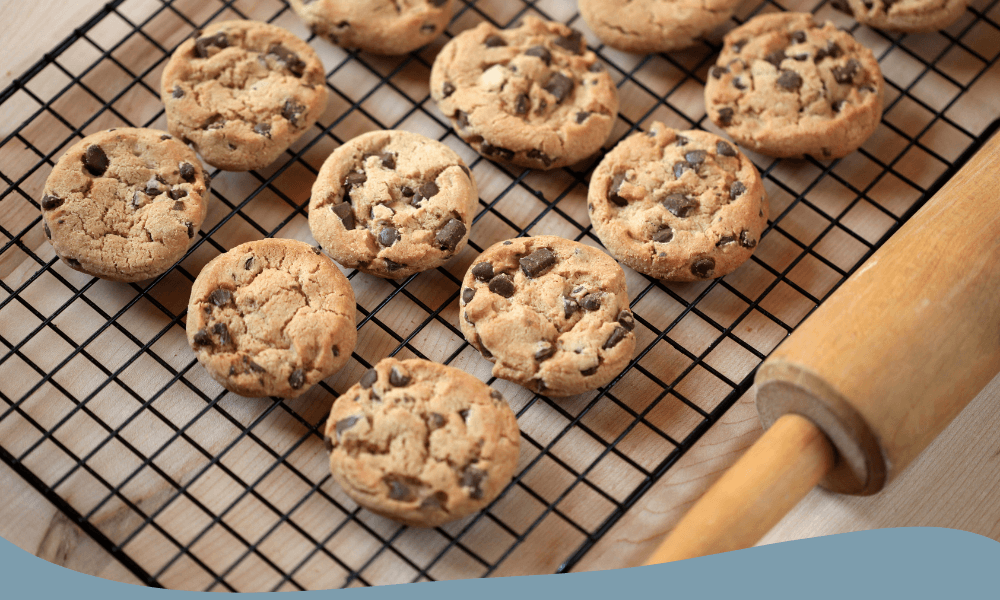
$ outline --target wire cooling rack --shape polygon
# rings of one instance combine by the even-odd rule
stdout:
[[[570,570],[748,388],[756,365],[962,165],[990,132],[980,108],[995,86],[1000,37],[998,0],[977,0],[959,21],[942,33],[898,37],[859,27],[822,1],[746,5],[724,30],[763,10],[808,10],[847,27],[879,56],[888,84],[884,123],[863,149],[838,162],[774,160],[751,154],[766,180],[773,219],[752,260],[721,281],[666,285],[626,269],[639,343],[634,361],[613,383],[596,392],[556,402],[490,376],[490,366],[464,341],[457,326],[459,280],[480,250],[502,239],[527,234],[555,234],[598,246],[586,214],[586,183],[593,163],[548,173],[514,170],[481,159],[456,137],[427,94],[430,65],[445,39],[486,19],[502,27],[531,12],[581,28],[620,84],[623,108],[608,146],[657,119],[677,128],[713,128],[704,113],[702,86],[722,33],[686,52],[640,57],[602,47],[567,0],[472,0],[461,2],[445,38],[413,55],[388,58],[341,50],[319,39],[310,39],[326,65],[332,101],[319,123],[270,168],[252,173],[215,173],[213,205],[196,244],[180,264],[154,281],[127,285],[93,279],[64,267],[45,240],[37,203],[44,181],[61,152],[85,134],[120,125],[166,127],[157,85],[167,57],[182,40],[210,21],[237,18],[272,21],[308,38],[309,32],[282,1],[118,0],[111,2],[0,94],[0,344],[0,457],[145,584],[172,588],[241,591],[311,589]],[[297,400],[280,402],[229,395],[200,368],[186,344],[183,319],[191,282],[205,262],[239,243],[271,235],[311,241],[305,212],[312,180],[331,149],[355,135],[378,128],[404,128],[440,139],[464,156],[480,184],[480,208],[467,249],[445,267],[397,282],[348,272],[358,300],[359,345],[346,369]],[[331,482],[320,430],[334,395],[353,384],[368,366],[387,355],[424,357],[468,370],[503,391],[517,413],[524,440],[517,477],[485,512],[434,530],[406,529],[360,509]]]

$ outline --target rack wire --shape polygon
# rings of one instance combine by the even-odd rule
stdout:
[[[623,108],[608,146],[657,119],[677,128],[714,128],[703,112],[702,87],[722,33],[683,53],[639,57],[601,46],[568,0],[465,0],[441,41],[410,55],[390,58],[345,51],[313,37],[280,0],[113,0],[0,94],[3,121],[0,140],[0,457],[141,581],[149,586],[230,591],[299,590],[471,577],[569,571],[750,387],[756,365],[946,181],[996,128],[968,110],[991,94],[1000,46],[1000,0],[976,0],[960,21],[941,33],[912,36],[889,35],[858,26],[822,1],[764,2],[742,8],[727,29],[764,10],[807,10],[845,26],[876,52],[887,78],[887,102],[882,127],[859,152],[835,162],[775,160],[752,154],[771,196],[772,220],[752,260],[724,279],[696,284],[664,284],[626,269],[639,343],[635,358],[620,376],[599,391],[556,402],[490,376],[490,366],[464,340],[456,324],[462,274],[481,249],[508,237],[546,233],[599,245],[586,217],[586,185],[593,162],[548,173],[516,170],[481,159],[454,134],[427,94],[432,59],[446,39],[484,19],[502,27],[530,12],[580,28],[620,84]],[[400,127],[439,139],[463,155],[479,181],[481,200],[468,248],[447,266],[400,281],[385,281],[347,270],[357,296],[359,343],[348,367],[301,398],[283,402],[230,395],[204,373],[185,344],[184,319],[189,285],[204,264],[231,246],[270,235],[310,241],[306,209],[312,180],[331,149],[364,131]],[[275,22],[310,40],[327,66],[331,101],[321,120],[274,165],[254,173],[214,173],[213,205],[195,246],[174,269],[150,282],[126,285],[93,279],[64,267],[45,240],[37,203],[45,178],[62,152],[82,136],[116,125],[166,127],[157,91],[160,73],[172,49],[206,23],[233,17]],[[524,440],[518,474],[502,496],[482,513],[431,531],[406,528],[361,510],[330,481],[320,430],[333,397],[351,385],[368,366],[387,355],[428,358],[471,371],[504,392],[517,413]]]

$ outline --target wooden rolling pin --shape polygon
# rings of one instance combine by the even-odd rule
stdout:
[[[895,478],[1000,371],[1000,135],[996,134],[976,155],[761,365],[756,376],[758,413],[767,431],[725,475],[698,501],[646,563],[655,564],[751,547],[817,484],[844,494],[874,494]]]

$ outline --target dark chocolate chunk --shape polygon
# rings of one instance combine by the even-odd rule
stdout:
[[[172,210],[176,211],[180,211],[185,209],[185,205],[183,201],[179,200],[177,200],[172,207]]]
[[[580,54],[583,52],[582,33],[574,29],[573,29],[568,36],[559,36],[554,40],[555,45],[560,47],[575,54]]]
[[[504,148],[495,146],[485,141],[483,141],[480,148],[482,153],[487,156],[495,156],[508,161],[512,159],[515,153],[511,150]]]
[[[675,145],[679,147],[682,147],[687,145],[690,141],[689,139],[683,136],[678,135],[675,140]]]
[[[780,67],[783,60],[787,57],[784,50],[778,50],[768,54],[764,59],[765,61],[770,63],[776,67]]]
[[[187,222],[186,225],[187,228],[187,232],[189,239],[193,239],[195,235],[195,228],[193,223],[191,222]]]
[[[732,44],[732,48],[733,52],[737,53],[737,54],[741,52],[743,48],[748,42],[748,40],[745,39],[736,41]]]
[[[503,401],[503,395],[498,390],[492,389],[490,395],[492,399],[498,402]]]
[[[611,349],[623,340],[627,336],[628,332],[623,326],[617,326],[613,331],[607,341],[603,344],[602,349]]]
[[[486,348],[484,344],[480,343],[479,350],[481,354],[485,359],[489,360],[493,359],[493,354]]]
[[[205,329],[201,329],[196,332],[193,338],[195,346],[204,346],[211,345],[213,341],[209,332]]]
[[[581,370],[581,375],[588,377],[593,375],[597,373],[599,366],[600,365],[583,370]]]
[[[453,253],[467,232],[467,226],[461,221],[452,217],[436,234],[435,239],[438,246],[443,250]]]
[[[556,347],[547,342],[539,342],[539,348],[534,355],[534,359],[538,362],[541,362],[551,357],[556,353],[557,349]]]
[[[720,140],[717,144],[717,154],[721,156],[732,157],[738,156],[735,150],[729,143]]]
[[[525,51],[525,55],[539,58],[547,65],[551,64],[552,57],[551,52],[542,46],[534,46]]]
[[[444,98],[451,96],[456,90],[455,86],[450,82],[446,82],[442,86],[442,93]]]
[[[713,66],[709,72],[710,76],[715,79],[719,79],[725,74],[729,73],[730,71],[728,67],[718,66]]]
[[[474,277],[479,281],[488,282],[494,277],[494,272],[492,264],[484,261],[473,266],[471,271]]]
[[[656,243],[668,243],[673,240],[674,234],[672,228],[667,225],[663,225],[661,229],[655,233],[652,237],[652,241]]]
[[[376,370],[372,368],[365,373],[360,380],[360,384],[363,389],[370,389],[375,382],[376,382],[378,378],[378,374]]]
[[[212,47],[223,49],[228,47],[228,39],[223,31],[211,36],[205,36],[197,38],[195,42],[195,52],[197,57],[206,59],[209,55],[208,50]]]
[[[415,499],[414,493],[410,485],[398,478],[387,475],[384,479],[389,487],[388,497],[393,500],[404,502],[408,502]]]
[[[706,160],[707,156],[707,152],[703,150],[695,150],[685,154],[685,160],[696,168],[702,164]]]
[[[65,260],[68,265],[73,268],[77,270],[82,270],[82,266],[78,259],[72,258],[66,258]]]
[[[354,426],[359,421],[361,417],[357,415],[352,415],[336,422],[335,429],[335,434],[338,441],[339,441],[343,433]]]
[[[427,420],[428,428],[433,431],[440,428],[445,426],[446,420],[444,416],[438,413],[431,413],[427,416]]]
[[[672,214],[680,218],[685,218],[691,215],[700,205],[697,200],[683,194],[675,193],[667,196],[663,201],[664,207]]]
[[[250,270],[253,266],[254,262],[254,258],[252,256],[247,258],[244,264],[244,269],[246,270]]]
[[[168,191],[169,198],[174,200],[178,200],[187,196],[188,194],[187,190],[180,188],[173,188]]]
[[[401,237],[399,231],[393,227],[386,227],[379,232],[378,239],[379,243],[383,246],[390,247],[398,241]]]
[[[285,101],[282,111],[282,115],[286,120],[290,121],[293,126],[298,126],[299,119],[306,110],[305,106],[291,99]]]
[[[457,126],[461,129],[468,129],[470,124],[468,118],[468,114],[463,111],[457,110],[455,117]]]
[[[856,74],[857,74],[861,67],[860,63],[856,60],[852,58],[842,67],[838,66],[832,68],[831,71],[836,82],[842,84],[851,84]]]
[[[518,95],[515,101],[515,115],[522,115],[527,114],[530,108],[531,104],[529,97],[523,93]]]
[[[539,161],[543,163],[546,167],[550,166],[555,160],[544,153],[536,149],[532,149],[528,151],[526,156],[530,159]]]
[[[350,172],[345,178],[344,185],[346,194],[350,194],[354,187],[359,187],[367,182],[367,175],[362,172]]]
[[[473,288],[464,288],[462,295],[462,300],[465,305],[472,301],[477,291]]]
[[[715,267],[715,261],[711,258],[701,258],[694,262],[691,267],[691,271],[694,276],[701,278],[707,278],[711,276]]]
[[[265,373],[266,369],[261,365],[245,356],[244,355],[244,360],[248,368],[251,372],[260,373]]]
[[[847,0],[832,0],[830,4],[832,8],[841,12],[848,15],[853,16],[853,13]]]
[[[719,110],[719,121],[723,126],[727,126],[731,124],[734,114],[734,110],[728,107],[724,107]]]
[[[740,181],[736,181],[731,185],[730,192],[730,199],[734,200],[746,192],[746,186]]]
[[[488,47],[500,47],[509,45],[501,36],[494,34],[488,36],[485,40],[484,44]]]
[[[603,294],[599,291],[594,293],[588,294],[581,299],[580,304],[582,308],[588,311],[597,311],[600,307]]]
[[[233,293],[229,290],[220,288],[213,291],[209,296],[209,301],[217,307],[222,307],[233,301]]]
[[[563,297],[564,307],[564,312],[565,318],[569,319],[571,316],[580,310],[580,305],[574,298]]]
[[[788,70],[783,70],[776,81],[777,85],[787,90],[796,90],[800,88],[803,82],[803,81],[800,75],[794,71]]]
[[[460,482],[461,487],[465,488],[469,488],[469,496],[474,499],[481,499],[483,496],[482,482],[486,479],[487,475],[484,471],[471,466],[466,469],[462,475]]]
[[[297,369],[293,371],[289,377],[288,381],[290,385],[293,389],[300,389],[305,382],[305,375],[303,369]]]
[[[831,107],[834,113],[839,113],[842,109],[846,105],[847,101],[842,99],[843,100],[838,100],[832,103]]]
[[[410,382],[412,378],[396,366],[393,366],[390,372],[389,383],[395,387],[406,387]]]
[[[184,92],[179,85],[175,85],[173,89],[171,94],[173,99],[178,99],[184,97]]]
[[[404,264],[398,263],[389,259],[383,259],[387,269],[389,272],[400,270],[406,266]]]
[[[106,154],[102,148],[96,145],[91,145],[87,147],[83,161],[86,169],[92,176],[103,176],[109,165],[109,160]]]
[[[217,323],[212,328],[212,333],[217,336],[219,345],[224,346],[228,345],[231,341],[231,337],[227,325],[224,323]]]
[[[513,280],[509,274],[501,273],[492,278],[488,285],[490,291],[505,298],[509,298],[513,296],[515,292],[515,288]]]
[[[151,178],[146,184],[144,191],[146,195],[152,198],[162,193],[162,184],[155,178]]]
[[[271,125],[264,123],[259,123],[254,126],[254,132],[260,135],[270,138],[271,136]]]
[[[51,239],[51,231],[47,223],[43,223],[43,230],[45,235],[47,239]]]
[[[716,248],[734,243],[737,239],[733,236],[727,235],[723,235],[716,244]]]
[[[807,35],[805,31],[801,30],[793,31],[790,37],[791,37],[792,42],[797,43],[803,43],[807,40]]]
[[[745,248],[751,249],[757,246],[757,241],[753,238],[748,230],[742,230],[739,237],[739,244]]]
[[[673,167],[673,171],[675,178],[680,179],[686,170],[694,170],[692,165],[685,161],[679,161],[674,163]]]
[[[576,120],[577,124],[582,124],[588,119],[592,112],[585,111],[581,111],[576,113]]]
[[[196,173],[195,168],[191,163],[185,162],[179,163],[179,173],[181,178],[189,182],[193,182],[195,178]]]
[[[619,314],[617,319],[618,323],[628,331],[633,331],[635,327],[635,321],[633,316],[631,312],[627,309],[623,309]]]
[[[339,357],[340,353],[339,347],[337,346],[333,346],[331,350],[334,357]]]
[[[280,44],[274,44],[269,48],[268,55],[274,56],[276,60],[284,65],[291,73],[297,77],[302,77],[306,68],[306,63],[300,59],[297,54]]]
[[[622,207],[627,206],[628,201],[619,194],[622,185],[626,179],[626,173],[618,173],[612,178],[611,185],[608,192],[607,197],[609,201],[617,206]]]
[[[441,510],[446,506],[448,499],[448,494],[442,491],[438,491],[422,500],[419,508],[422,510]],[[441,2],[444,0],[431,0],[434,2]]]
[[[732,82],[734,87],[739,90],[743,90],[747,89],[747,85],[743,81],[742,77],[735,77]]]
[[[332,212],[339,217],[346,230],[353,230],[356,224],[353,210],[350,204],[345,202],[332,206]]]
[[[539,248],[526,257],[519,259],[519,263],[522,271],[527,277],[532,278],[540,276],[556,263],[556,256],[549,248]]]
[[[406,198],[412,198],[417,193],[411,187],[407,186],[403,186],[400,190],[401,195]]]
[[[467,422],[469,417],[470,411],[469,409],[463,409],[458,411],[460,417],[464,420],[462,421]]]
[[[818,62],[825,58],[839,58],[843,54],[842,50],[837,43],[833,41],[829,41],[826,48],[821,48],[817,50],[814,57],[814,61]]]
[[[41,206],[42,210],[47,211],[53,210],[63,205],[64,201],[63,199],[54,196],[48,195],[44,195],[41,202]]]
[[[552,74],[548,81],[545,85],[543,89],[551,94],[555,97],[558,104],[571,95],[575,85],[573,80],[558,72]]]

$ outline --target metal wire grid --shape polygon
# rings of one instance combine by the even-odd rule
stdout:
[[[489,378],[488,365],[467,345],[456,325],[460,278],[480,249],[516,234],[553,233],[597,245],[584,213],[588,169],[542,174],[505,168],[479,158],[458,139],[428,97],[426,80],[437,46],[391,60],[341,50],[311,39],[328,67],[332,104],[315,128],[270,169],[247,174],[215,174],[214,206],[198,242],[174,270],[141,286],[104,283],[64,268],[44,241],[36,198],[55,159],[77,138],[109,126],[165,126],[157,95],[159,72],[176,44],[209,21],[230,18],[266,19],[307,35],[283,1],[115,0],[0,94],[0,104],[12,128],[1,141],[0,277],[0,399],[0,457],[147,585],[235,591],[301,589],[569,570],[749,387],[758,363],[953,173],[990,133],[951,115],[1000,54],[997,0],[977,2],[959,23],[938,35],[900,37],[855,27],[854,34],[875,50],[887,75],[889,97],[882,129],[860,152],[839,162],[777,161],[754,155],[772,198],[772,223],[752,261],[731,276],[709,283],[669,286],[627,271],[640,348],[628,369],[601,391],[556,402],[496,380],[517,412],[524,439],[519,474],[501,497],[481,514],[429,532],[403,528],[362,511],[330,482],[319,432],[331,399],[383,355],[427,357]],[[281,402],[235,398],[205,376],[185,347],[183,321],[189,285],[203,264],[232,245],[264,236],[309,238],[305,217],[310,182],[332,147],[367,129],[396,127],[416,130],[440,139],[462,153],[480,181],[482,199],[470,246],[452,265],[396,283],[348,273],[358,293],[359,345],[348,368],[300,400]],[[718,46],[711,43],[674,55],[636,57],[605,48],[588,39],[620,82],[623,110],[611,143],[657,119],[679,128],[710,127],[700,102],[701,86]],[[530,12],[585,29],[571,1],[471,0],[460,5],[448,36],[485,19],[503,27]],[[756,5],[733,20],[738,23],[763,10],[807,10],[849,24],[823,2]]]

